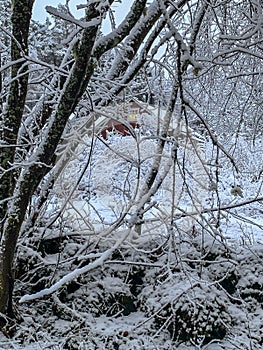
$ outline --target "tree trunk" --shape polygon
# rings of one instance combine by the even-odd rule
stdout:
[[[27,92],[28,82],[27,66],[23,58],[28,52],[28,39],[29,27],[34,0],[12,0],[13,9],[11,21],[12,25],[11,59],[17,63],[12,66],[11,75],[12,81],[10,87],[6,111],[5,115],[1,115],[2,122],[1,135],[1,141],[6,147],[1,148],[0,165],[2,170],[0,188],[0,249],[0,312],[7,314],[9,316],[13,317],[12,300],[13,283],[14,283],[12,268],[13,259],[16,246],[17,235],[10,230],[7,234],[4,231],[5,221],[7,218],[7,199],[12,196],[13,190],[15,186],[15,180],[19,170],[12,168],[15,155],[18,133],[23,114]],[[14,216],[9,218],[10,223],[12,220],[15,228],[17,225],[17,216],[15,212]]]

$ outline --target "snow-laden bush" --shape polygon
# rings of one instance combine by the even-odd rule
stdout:
[[[238,256],[239,264],[239,272],[238,270],[239,279],[237,287],[240,292],[241,298],[248,302],[253,302],[253,300],[257,300],[259,303],[263,303],[263,268],[262,264],[263,258],[263,251],[261,245],[254,246],[253,251],[244,251]]]
[[[210,344],[218,343],[218,349],[234,350],[239,347],[248,350],[248,344],[252,342],[255,350],[260,350],[263,341],[261,328],[258,326],[263,319],[261,307],[262,301],[262,261],[263,251],[262,246],[246,247],[229,246],[218,238],[200,234],[193,239],[186,235],[174,236],[149,236],[146,240],[139,237],[121,245],[106,263],[92,271],[72,281],[52,296],[32,303],[20,306],[23,310],[23,321],[13,339],[27,343],[49,339],[50,343],[59,337],[61,345],[59,349],[79,350],[83,349],[144,350],[155,349],[166,350],[184,346],[188,349],[210,349]],[[40,280],[45,281],[57,280],[75,266],[84,266],[93,261],[92,254],[96,255],[107,247],[106,240],[89,247],[90,257],[86,259],[72,255],[72,248],[74,243],[78,249],[81,242],[80,237],[73,237],[63,243],[62,251],[56,254],[46,253],[48,260],[44,260],[40,254],[34,257],[35,267],[31,266],[27,276],[36,276],[41,271]],[[26,291],[30,293],[36,287],[25,274],[21,274],[21,287],[26,283]],[[63,261],[63,265],[59,268],[59,256]],[[24,266],[25,260],[19,262]],[[26,259],[26,248],[23,247]]]

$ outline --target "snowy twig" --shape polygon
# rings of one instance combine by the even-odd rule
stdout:
[[[161,264],[156,264],[144,262],[139,262],[124,260],[110,260],[104,263],[107,264],[119,264],[124,265],[122,264],[137,266],[154,267],[154,268],[159,267],[157,268],[161,268],[164,266]]]
[[[230,161],[237,172],[239,172],[239,170],[234,159],[233,158],[225,149],[221,143],[219,143],[219,142],[214,134],[213,134],[204,118],[199,112],[190,102],[185,99],[184,100],[184,104],[192,110],[197,116],[201,122],[205,127],[214,145],[216,145],[227,157]]]
[[[210,208],[204,209],[200,212],[194,212],[182,214],[178,214],[178,217],[183,217],[195,215],[199,214],[203,214],[217,211],[222,210],[226,211],[227,210],[236,208],[251,204],[252,203],[259,202],[263,201],[263,197],[257,197],[259,198],[255,198],[241,202],[233,204],[223,206],[214,208]]]

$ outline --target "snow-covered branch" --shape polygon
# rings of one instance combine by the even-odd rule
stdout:
[[[91,20],[86,22],[82,20],[77,19],[72,16],[65,13],[61,12],[54,7],[50,6],[46,6],[46,11],[52,15],[60,18],[76,25],[84,29],[92,26],[96,26],[100,24],[101,23],[101,19],[100,17],[94,18]]]
[[[129,236],[130,232],[126,231],[119,240],[117,240],[113,247],[107,250],[101,254],[101,256],[94,261],[85,266],[81,268],[76,269],[66,275],[50,287],[40,291],[34,294],[29,295],[25,295],[20,298],[19,302],[22,303],[29,301],[35,300],[42,297],[52,294],[58,290],[63,286],[73,280],[75,280],[80,276],[89,272],[96,268],[102,266],[105,261],[110,258],[113,253],[125,240]]]

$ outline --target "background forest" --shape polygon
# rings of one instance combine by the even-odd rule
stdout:
[[[70,0],[57,7],[45,6],[50,17],[43,24],[32,19],[33,0],[0,0],[0,331],[0,349],[69,349],[148,350],[155,349],[258,350],[263,348],[263,278],[262,199],[263,104],[262,83],[263,61],[263,3],[259,0],[132,0],[106,0],[80,1],[77,9],[85,15],[78,19],[70,12]],[[117,18],[118,8],[127,3],[122,19]]]

